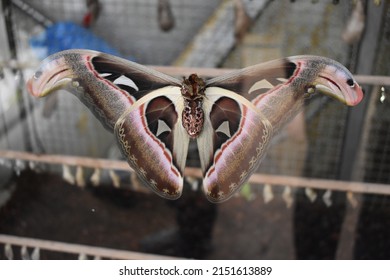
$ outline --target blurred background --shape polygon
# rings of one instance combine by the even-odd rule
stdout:
[[[79,244],[137,252],[162,256],[209,259],[390,259],[390,197],[379,193],[390,193],[390,81],[390,3],[386,0],[298,0],[294,1],[246,0],[67,0],[1,0],[0,8],[0,258],[38,258],[46,259],[93,258],[82,252],[44,248],[33,240],[62,242],[67,249],[66,244]],[[349,108],[326,97],[314,97],[306,104],[304,111],[274,138],[271,147],[258,172],[263,174],[328,180],[331,190],[266,183],[245,185],[239,195],[222,204],[210,204],[199,190],[196,179],[188,178],[182,199],[171,202],[149,193],[127,172],[113,168],[84,168],[80,166],[70,166],[65,162],[39,163],[22,156],[5,156],[10,151],[21,151],[31,154],[70,156],[122,160],[114,139],[75,97],[62,91],[40,100],[33,99],[26,91],[25,84],[43,58],[55,52],[71,48],[95,49],[120,56],[145,65],[180,67],[221,68],[240,68],[285,56],[311,54],[329,57],[342,63],[360,78],[366,97],[357,107]],[[334,189],[331,180],[361,182],[363,193]],[[197,151],[190,151],[188,160],[196,167]],[[5,236],[30,238],[23,241],[7,240]],[[379,186],[380,191],[373,191],[371,186]]]

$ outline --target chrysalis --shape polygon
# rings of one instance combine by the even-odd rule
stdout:
[[[158,20],[159,26],[162,31],[167,32],[171,30],[175,25],[175,20],[171,7],[169,0],[158,0]]]
[[[332,205],[332,201],[331,198],[332,192],[331,190],[327,190],[323,195],[322,200],[323,198],[323,201],[327,207],[330,207]]]
[[[20,176],[20,174],[24,169],[25,171],[26,166],[25,162],[19,159],[17,159],[16,161],[15,159],[14,170],[17,176]]]
[[[263,193],[264,201],[266,204],[271,201],[274,197],[272,190],[272,186],[269,184],[265,184],[263,189]]]
[[[292,204],[293,206],[293,200],[294,202],[292,195],[292,191],[290,186],[286,185],[283,192],[282,197],[283,199],[286,203],[287,208],[291,208]]]
[[[114,187],[116,188],[120,188],[120,184],[121,182],[120,177],[116,174],[114,170],[109,170],[109,175],[112,181]]]
[[[386,96],[385,89],[382,85],[381,89],[381,93],[380,100],[381,104],[382,102],[383,104],[386,99]]]
[[[26,246],[22,246],[21,249],[21,256],[22,260],[30,260],[30,258],[27,247]]]
[[[305,193],[308,198],[312,203],[316,200],[317,196],[316,192],[311,188],[307,187],[305,189]]]
[[[93,186],[95,187],[99,186],[100,183],[101,171],[99,168],[95,168],[95,169],[91,177],[90,176],[90,180]]]
[[[70,167],[67,165],[63,164],[62,167],[63,171],[62,176],[65,181],[72,185],[76,184],[75,183],[75,179],[71,172]]]
[[[84,175],[83,168],[81,166],[77,166],[76,171],[76,183],[78,187],[84,188],[86,184],[84,177]]]
[[[4,253],[7,259],[9,260],[13,260],[14,256],[12,246],[11,244],[7,243],[6,245],[5,243],[4,252]]]
[[[39,260],[40,258],[40,249],[39,247],[35,247],[31,255],[31,259],[34,260]]]

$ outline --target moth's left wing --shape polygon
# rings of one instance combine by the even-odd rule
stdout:
[[[139,64],[112,55],[90,50],[76,50],[64,51],[51,55],[42,62],[39,68],[28,82],[28,87],[29,91],[33,96],[40,97],[45,96],[58,89],[64,89],[73,94],[83,102],[100,121],[107,130],[112,131],[118,118],[131,106],[138,100],[154,90],[170,85],[180,86],[180,81],[174,78]]]
[[[331,59],[324,57],[305,55],[284,58],[263,63],[248,67],[207,81],[206,85],[210,87],[220,87],[236,93],[253,103],[271,123],[275,131],[279,130],[284,125],[296,115],[302,107],[305,98],[309,97],[314,94],[318,93],[330,96],[349,106],[353,106],[359,103],[363,99],[363,94],[362,90],[355,80],[350,72],[341,64]]]
[[[181,194],[183,186],[183,174],[186,161],[189,142],[189,137],[182,125],[181,117],[181,113],[183,109],[183,99],[180,93],[180,88],[175,86],[168,86],[154,91],[140,99],[124,113],[122,115],[117,122],[114,129],[117,141],[122,152],[125,156],[129,164],[137,173],[142,181],[152,190],[159,195],[168,199],[177,199]]]
[[[271,137],[301,110],[304,103],[304,99],[316,93],[320,93],[333,97],[346,104],[352,106],[358,104],[363,96],[362,90],[353,78],[352,74],[343,66],[337,62],[327,58],[315,56],[295,56],[263,63],[217,77],[206,82],[207,86],[205,108],[206,119],[204,130],[198,140],[202,168],[204,175],[203,187],[210,201],[219,202],[227,199],[232,196],[256,169],[264,155]]]
[[[265,154],[268,144],[273,133],[272,127],[270,123],[259,111],[255,106],[243,97],[225,89],[216,87],[206,88],[204,106],[205,120],[203,130],[197,140],[203,174],[203,189],[208,199],[212,202],[221,202],[230,198],[241,186],[257,168]]]

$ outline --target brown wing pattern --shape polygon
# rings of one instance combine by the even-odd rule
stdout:
[[[155,90],[168,85],[173,85],[180,86],[180,81],[156,71],[130,61],[106,54],[98,52],[86,50],[70,50],[57,53],[49,57],[43,61],[40,68],[35,74],[33,78],[29,80],[28,87],[31,94],[37,97],[44,96],[58,89],[64,89],[72,93],[82,101],[94,114],[100,121],[106,129],[112,131],[118,118],[137,100]]]

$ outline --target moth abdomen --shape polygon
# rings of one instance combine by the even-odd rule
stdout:
[[[191,100],[185,99],[184,102],[184,108],[182,114],[182,124],[185,129],[190,137],[192,138],[196,138],[201,132],[203,128],[204,120],[204,112],[202,107],[203,105],[203,98],[201,99],[198,98],[197,100]]]

